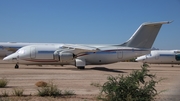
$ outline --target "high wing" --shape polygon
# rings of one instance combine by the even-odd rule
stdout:
[[[72,44],[65,44],[63,45],[59,48],[59,49],[54,52],[55,54],[58,53],[59,54],[61,52],[70,52],[74,54],[76,58],[77,57],[85,54],[88,52],[97,52],[101,50],[99,48],[86,45]]]
[[[79,52],[96,52],[100,50],[99,48],[86,45],[70,44],[65,44],[61,47],[63,48],[74,49],[78,51]]]

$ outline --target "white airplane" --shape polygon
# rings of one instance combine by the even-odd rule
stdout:
[[[130,38],[130,39],[125,42],[125,43],[117,45],[94,45],[74,44],[47,44],[49,43],[43,44],[38,44],[28,45],[23,47],[19,49],[14,53],[9,55],[2,60],[7,61],[10,63],[16,64],[14,68],[19,68],[19,64],[30,65],[73,65],[77,67],[79,69],[84,69],[86,65],[95,65],[108,64],[117,62],[129,59],[149,53],[158,33],[162,25],[170,23],[169,21],[166,21],[162,22],[143,23],[140,26]]]
[[[173,66],[173,64],[180,64],[180,50],[152,50],[150,54],[141,56],[136,59],[136,61],[143,62],[143,63],[158,64],[172,64],[172,68]]]

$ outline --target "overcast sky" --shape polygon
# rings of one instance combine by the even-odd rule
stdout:
[[[173,23],[163,25],[155,41],[153,46],[157,48],[164,49],[180,49],[180,0],[0,0],[0,41],[5,42],[50,42],[55,43],[95,44],[120,44],[128,40],[138,27],[144,22],[173,21]]]

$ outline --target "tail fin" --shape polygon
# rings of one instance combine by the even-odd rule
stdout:
[[[160,29],[162,25],[163,24],[167,24],[173,22],[171,21],[163,21],[165,22],[160,22],[144,23],[140,25],[140,26],[130,38],[129,40],[128,40],[124,43],[119,46],[123,46],[132,47],[139,48],[148,48],[148,49],[152,47],[153,44]]]

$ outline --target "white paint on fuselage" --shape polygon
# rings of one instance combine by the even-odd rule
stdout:
[[[55,61],[54,58],[54,52],[59,49],[62,45],[63,44],[58,44],[60,45],[34,45],[26,46],[22,48],[15,53],[13,54],[17,54],[17,61],[12,62],[15,63],[30,65],[41,65],[39,64],[48,65],[75,65],[74,60],[68,61],[67,62],[61,61]],[[144,50],[136,48],[111,46],[111,48],[108,44],[108,47],[96,47],[100,49],[100,51],[96,52],[86,52],[85,55],[77,57],[77,58],[82,59],[86,61],[86,65],[96,65],[113,63],[118,62],[124,60],[130,59],[141,55],[149,53],[149,50]],[[35,54],[35,56],[32,56],[32,54]],[[36,53],[33,53],[34,51]],[[33,49],[33,52],[32,51]]]

